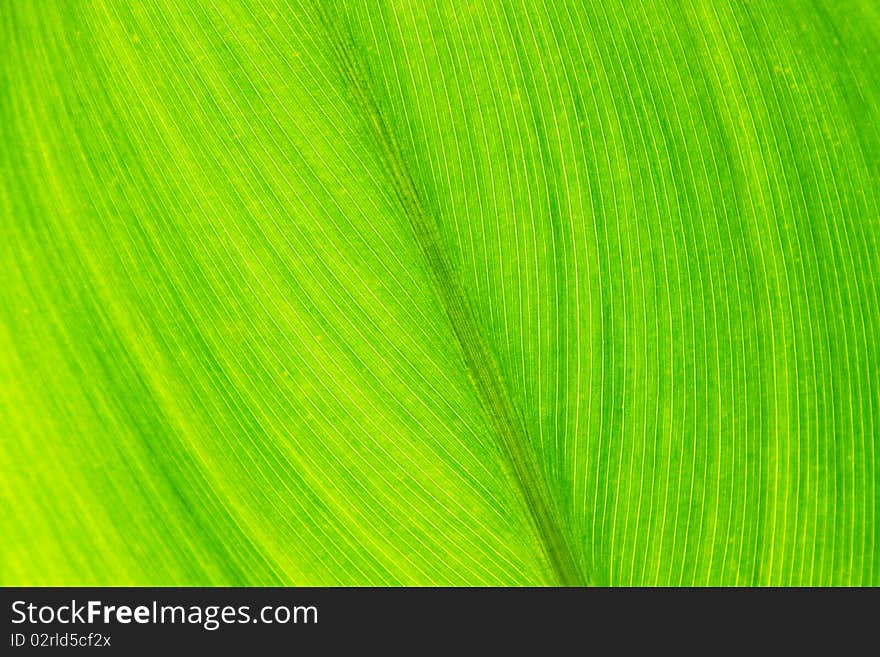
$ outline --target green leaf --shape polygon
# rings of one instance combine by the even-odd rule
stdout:
[[[582,585],[880,585],[880,488],[875,447],[880,429],[880,239],[880,12],[875,1],[737,0],[378,2],[99,0],[88,3],[5,0],[0,5],[0,529],[0,585]]]

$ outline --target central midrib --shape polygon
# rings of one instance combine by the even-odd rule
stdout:
[[[389,173],[395,194],[408,219],[435,293],[449,321],[473,386],[518,486],[557,582],[564,586],[583,586],[589,583],[588,575],[582,571],[567,542],[558,516],[555,512],[548,486],[528,446],[525,424],[507,393],[498,361],[478,327],[461,283],[442,248],[436,223],[428,213],[405,164],[401,149],[385,121],[371,92],[364,84],[365,74],[346,39],[340,34],[344,24],[333,22],[319,10],[320,18],[338,59],[341,71],[365,116]]]

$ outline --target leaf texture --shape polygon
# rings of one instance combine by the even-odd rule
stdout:
[[[852,0],[441,1],[395,0],[310,3],[293,0],[93,2],[3,0],[0,7],[0,230],[3,301],[0,305],[0,585],[880,585],[877,454],[880,400],[880,250],[880,10],[875,2]]]

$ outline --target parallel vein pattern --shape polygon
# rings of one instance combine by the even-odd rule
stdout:
[[[865,0],[703,0],[483,2],[235,0],[64,3],[4,0],[0,2],[0,284],[0,584],[345,584],[880,585],[877,456],[880,377],[880,7]]]

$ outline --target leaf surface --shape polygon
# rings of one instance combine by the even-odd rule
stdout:
[[[0,5],[0,235],[3,299],[0,309],[0,532],[0,583],[35,585],[554,585],[880,585],[877,460],[880,269],[880,14],[874,2],[648,0],[644,2],[295,2],[291,0],[66,3],[7,0]]]

